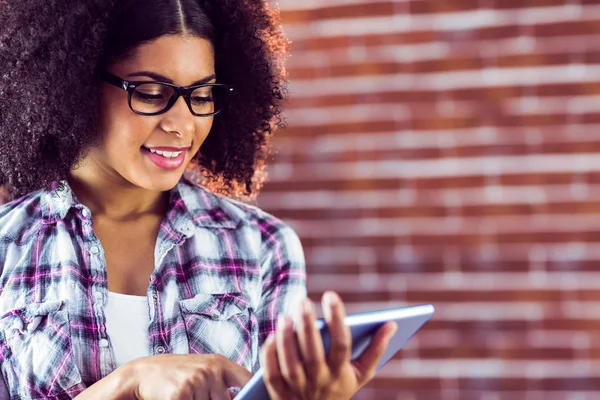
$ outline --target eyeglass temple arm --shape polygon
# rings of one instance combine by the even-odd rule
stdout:
[[[109,72],[105,71],[102,76],[103,80],[108,83],[124,90],[127,90],[129,86],[129,82],[124,80],[113,74]]]

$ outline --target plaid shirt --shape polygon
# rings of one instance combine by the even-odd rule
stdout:
[[[252,371],[258,370],[259,349],[269,333],[274,332],[277,315],[282,312],[291,314],[306,295],[304,258],[300,242],[293,230],[275,218],[254,207],[217,196],[183,179],[170,193],[170,204],[159,230],[155,251],[155,268],[150,278],[147,295],[150,311],[149,354],[219,353]],[[102,246],[94,233],[90,211],[78,201],[67,184],[52,191],[39,191],[0,207],[0,368],[12,399],[70,399],[117,368],[111,342],[106,330],[104,307],[108,292],[105,259]]]

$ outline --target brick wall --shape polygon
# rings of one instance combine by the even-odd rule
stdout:
[[[285,30],[293,42],[289,64],[291,98],[286,113],[289,126],[276,141],[279,152],[258,205],[291,223],[303,240],[308,263],[310,296],[317,300],[326,288],[339,291],[352,311],[432,302],[438,310],[435,317],[356,399],[449,400],[600,399],[600,201],[600,0],[279,0]]]

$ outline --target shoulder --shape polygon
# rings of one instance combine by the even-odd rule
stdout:
[[[0,242],[13,241],[17,241],[29,232],[38,228],[43,221],[43,199],[44,191],[37,191],[29,194],[0,206]]]
[[[0,206],[0,275],[4,274],[6,265],[14,264],[14,260],[18,259],[22,253],[31,250],[30,244],[43,223],[42,210],[43,199],[40,193],[32,193],[25,196]]]
[[[215,220],[219,220],[226,226],[238,229],[249,229],[255,231],[260,234],[263,250],[284,245],[297,254],[302,252],[300,240],[292,227],[280,219],[254,205],[249,204],[213,193],[201,186],[182,180],[179,187],[183,187],[182,192],[189,191],[193,191],[193,202],[197,202],[202,203],[202,207],[205,214],[212,215]]]
[[[263,250],[273,249],[274,250],[284,246],[292,253],[301,253],[302,251],[300,240],[293,228],[285,222],[263,210],[258,207],[235,200],[225,199],[232,211],[239,212],[244,217],[246,221],[256,227],[260,232],[263,246]]]
[[[290,228],[283,221],[276,217],[255,206],[214,193],[202,186],[189,182],[188,180],[182,179],[177,187],[188,209],[196,219],[202,218],[204,223],[209,220],[216,225],[221,224],[227,227],[234,228],[244,226],[254,226],[259,228],[266,234],[277,230]]]

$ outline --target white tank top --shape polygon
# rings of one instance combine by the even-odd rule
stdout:
[[[149,306],[147,296],[137,296],[108,292],[108,298],[105,309],[106,321],[106,329],[112,345],[116,360],[117,367],[137,358],[150,355],[149,350],[149,340],[148,336],[149,318]]]

